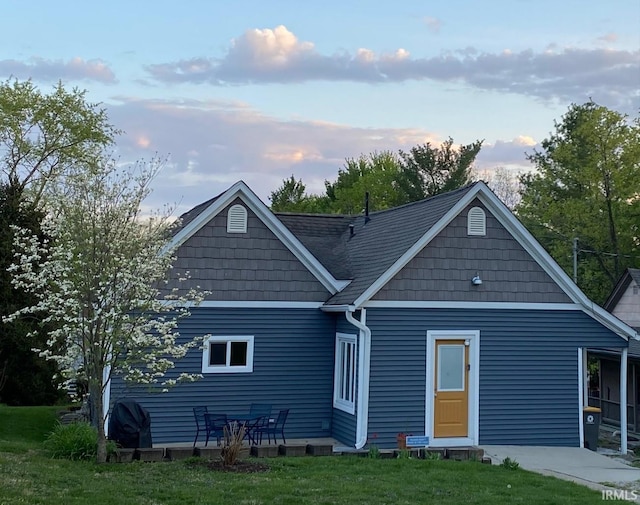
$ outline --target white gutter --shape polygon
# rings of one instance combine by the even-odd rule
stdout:
[[[109,408],[110,404],[111,388],[111,378],[110,376],[111,366],[107,365],[103,371],[103,412],[104,426],[105,436],[109,437],[108,436],[108,425],[110,417]]]
[[[361,320],[359,321],[353,317],[354,307],[349,307],[349,311],[345,312],[347,321],[359,329],[358,362],[358,388],[356,418],[356,437],[355,448],[360,449],[364,447],[367,441],[368,421],[369,389],[370,363],[371,337],[371,331],[366,325],[366,309],[361,309]]]

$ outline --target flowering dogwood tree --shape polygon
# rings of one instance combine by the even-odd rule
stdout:
[[[15,229],[16,260],[10,268],[15,286],[34,294],[37,302],[14,313],[9,319],[35,313],[45,314],[43,322],[55,323],[44,348],[36,350],[43,356],[56,362],[67,378],[79,377],[88,382],[91,404],[98,430],[98,462],[106,461],[105,412],[103,406],[105,387],[112,374],[121,374],[125,380],[164,390],[180,382],[197,380],[200,375],[170,373],[176,360],[184,357],[190,347],[199,345],[201,338],[181,343],[177,329],[178,321],[189,314],[188,307],[199,303],[207,293],[196,290],[164,290],[168,275],[185,280],[187,275],[172,271],[173,251],[167,247],[172,233],[171,208],[147,217],[141,215],[141,204],[150,191],[149,185],[161,165],[157,160],[121,170],[113,160],[100,158],[83,170],[79,170],[48,191],[46,213],[43,224],[44,240],[23,229]]]

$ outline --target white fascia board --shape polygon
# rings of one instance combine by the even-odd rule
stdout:
[[[257,308],[278,309],[282,308],[289,309],[319,309],[323,307],[323,302],[306,302],[284,301],[208,301],[206,300],[192,307],[211,308]]]
[[[324,303],[320,309],[324,312],[336,312],[340,313],[347,312],[354,312],[356,308],[352,305],[324,305]]]
[[[182,244],[207,223],[231,202],[236,198],[240,198],[283,243],[312,273],[332,295],[343,289],[351,282],[347,280],[337,280],[329,272],[274,215],[243,181],[238,181],[175,235],[169,245],[169,249],[176,248]]]

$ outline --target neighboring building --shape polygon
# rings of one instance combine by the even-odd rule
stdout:
[[[618,426],[620,425],[620,364],[621,356],[619,351],[612,349],[597,349],[589,353],[599,361],[599,382],[597,390],[593,391],[589,400],[592,405],[601,407],[603,422]],[[604,308],[640,333],[640,269],[629,268],[621,276],[605,304]],[[629,344],[628,353],[628,366],[627,417],[629,429],[640,434],[640,342],[632,340]]]
[[[212,293],[179,328],[184,338],[210,334],[203,350],[194,349],[178,363],[175,372],[202,372],[204,379],[179,386],[167,394],[145,394],[141,389],[129,390],[116,378],[111,385],[111,402],[124,397],[135,398],[151,412],[154,443],[192,441],[195,431],[192,407],[206,404],[212,412],[245,412],[251,402],[272,403],[274,410],[290,408],[286,437],[333,437],[343,444],[360,448],[373,439],[380,448],[395,446],[398,433],[429,436],[431,446],[503,444],[582,446],[582,409],[586,402],[586,348],[625,348],[636,332],[588,299],[483,182],[393,209],[355,216],[272,213],[242,181],[224,193],[186,213],[173,242],[178,247],[174,272],[190,271],[192,283]]]

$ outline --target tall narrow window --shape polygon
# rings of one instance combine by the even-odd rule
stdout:
[[[351,414],[355,413],[356,374],[355,376],[356,367],[356,336],[339,333],[336,336],[335,362],[334,375],[334,399],[333,403],[334,407]]]
[[[247,212],[246,208],[241,205],[236,204],[229,208],[227,216],[227,233],[247,233]]]
[[[486,235],[486,217],[485,213],[483,209],[479,207],[474,207],[469,210],[468,215],[468,235],[473,235],[482,236]]]

